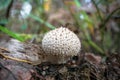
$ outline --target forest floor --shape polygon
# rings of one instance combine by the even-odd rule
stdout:
[[[2,58],[1,56],[0,61],[0,75],[4,75],[2,76],[0,76],[0,80],[119,80],[120,78],[120,54],[112,54],[107,57],[106,57],[105,61],[101,62],[100,60],[102,60],[96,56],[92,54],[87,54],[89,55],[78,56],[72,57],[74,58],[70,60],[64,64],[52,64],[48,62],[45,62],[38,65],[33,65],[26,63],[16,61]]]

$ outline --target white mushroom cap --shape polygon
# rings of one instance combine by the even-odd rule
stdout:
[[[50,58],[56,56],[54,57],[60,60],[58,60],[61,64],[61,59],[64,60],[62,59],[66,60],[65,57],[67,58],[68,57],[73,56],[78,54],[81,48],[81,44],[79,39],[76,34],[73,33],[73,32],[66,28],[62,27],[58,28],[54,29],[56,30],[51,30],[50,32],[46,33],[46,34],[43,38],[42,43],[42,47],[46,54],[52,56],[48,58]],[[62,55],[64,58],[61,58]]]

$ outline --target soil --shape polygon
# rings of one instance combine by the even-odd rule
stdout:
[[[120,78],[120,54],[112,54],[106,57],[106,59],[102,61],[102,59],[98,58],[98,56],[91,54],[93,53],[86,54],[88,53],[83,53],[87,55],[74,56],[74,57],[70,60],[63,64],[52,64],[48,62],[44,62],[40,64],[36,65],[32,65],[27,63],[19,62],[7,59],[0,58],[0,75],[4,75],[5,76],[0,76],[0,80],[119,80]],[[100,59],[101,61],[99,62],[97,61],[100,61],[96,59]]]

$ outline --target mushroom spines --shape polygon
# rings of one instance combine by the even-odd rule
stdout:
[[[46,54],[47,53],[53,55],[64,55],[68,56],[77,55],[79,53],[81,46],[80,40],[79,39],[76,34],[73,33],[73,32],[66,28],[62,27],[58,28],[57,28],[48,32],[49,33],[46,33],[42,41],[42,47]]]

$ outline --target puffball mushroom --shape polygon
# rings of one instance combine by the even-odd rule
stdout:
[[[42,47],[44,51],[47,56],[46,55],[46,60],[51,62],[52,63],[62,63],[67,62],[65,61],[69,59],[69,58],[78,54],[81,48],[81,43],[79,39],[76,34],[69,30],[69,29],[62,27],[58,28],[57,28],[53,30],[52,30],[45,34],[45,36],[43,38],[42,43]]]

